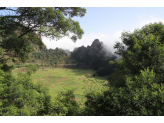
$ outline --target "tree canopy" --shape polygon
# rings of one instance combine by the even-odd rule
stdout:
[[[92,92],[86,96],[87,100],[85,103],[86,107],[85,108],[85,115],[94,116],[153,116],[163,116],[164,112],[164,104],[163,100],[164,94],[164,85],[163,87],[164,80],[163,76],[164,71],[163,67],[164,59],[164,50],[163,39],[164,27],[163,23],[159,22],[160,23],[151,23],[142,27],[141,29],[136,29],[133,33],[127,32],[123,32],[121,38],[123,43],[117,42],[114,47],[118,49],[115,53],[122,55],[122,59],[114,63],[110,62],[108,63],[112,64],[116,64],[116,68],[113,74],[109,75],[108,81],[110,85],[110,89],[102,93],[104,94],[96,94]]]
[[[92,92],[85,95],[87,99],[84,108],[80,108],[78,103],[75,101],[73,92],[69,90],[65,93],[60,93],[57,97],[55,102],[51,100],[51,96],[48,93],[48,89],[40,83],[36,84],[32,83],[31,74],[37,70],[37,66],[30,64],[28,65],[26,73],[19,73],[17,77],[13,76],[11,71],[14,66],[8,66],[7,62],[6,54],[10,58],[14,56],[19,57],[21,61],[25,62],[28,58],[28,54],[33,51],[33,44],[41,46],[44,45],[38,37],[38,35],[46,36],[52,38],[54,37],[58,39],[62,37],[62,35],[67,35],[66,31],[72,31],[76,36],[70,37],[75,41],[77,37],[80,38],[83,33],[82,29],[80,29],[79,23],[70,19],[65,19],[64,16],[70,15],[70,17],[77,16],[84,16],[86,10],[82,8],[76,8],[66,7],[62,8],[58,7],[51,8],[41,7],[35,8],[20,7],[15,10],[5,7],[0,7],[0,10],[6,10],[15,11],[16,15],[15,16],[7,15],[0,17],[0,56],[1,54],[0,63],[0,115],[11,115],[15,116],[28,115],[64,115],[68,116],[72,115],[99,116],[108,116],[112,115],[117,116],[128,116],[132,115],[134,116],[138,115],[142,116],[153,115],[164,115],[164,85],[163,87],[164,79],[164,27],[163,23],[151,23],[142,27],[141,29],[137,29],[133,32],[123,32],[121,38],[123,43],[117,42],[114,47],[118,49],[115,53],[123,56],[119,61],[107,61],[111,65],[115,65],[114,73],[111,72],[111,75],[107,78],[110,86],[109,90],[105,91],[102,93]],[[54,51],[47,51],[55,55],[59,53],[61,56],[54,56],[60,60],[65,53],[57,49]],[[41,52],[34,56],[42,59],[47,53]],[[100,73],[104,69],[100,68]]]
[[[137,29],[133,32],[132,33],[128,32],[123,32],[121,37],[122,41],[122,43],[116,43],[114,47],[118,49],[116,52],[116,54],[122,55],[123,57],[121,61],[117,62],[117,68],[119,68],[119,71],[118,69],[114,70],[118,72],[117,73],[121,72],[121,75],[129,75],[133,76],[138,75],[142,72],[140,71],[143,70],[148,67],[152,70],[153,69],[156,74],[156,78],[159,83],[164,82],[164,79],[162,78],[164,70],[163,68],[164,58],[164,47],[163,43],[164,37],[164,27],[162,23],[160,22],[158,23],[151,23],[148,25],[143,26],[141,29]],[[126,81],[123,78],[124,82]],[[124,48],[127,47],[127,49]]]
[[[61,8],[59,7],[21,7],[14,9],[9,8],[5,7],[0,7],[0,10],[6,10],[13,11],[16,15],[5,15],[0,17],[0,115],[3,116],[7,115],[12,116],[46,115],[57,112],[58,108],[60,113],[61,111],[56,104],[56,108],[51,101],[51,97],[48,93],[48,89],[40,83],[34,84],[31,78],[31,74],[37,70],[37,66],[30,64],[27,68],[26,73],[18,73],[18,76],[13,76],[11,70],[14,69],[14,66],[9,66],[7,60],[13,58],[12,60],[15,61],[15,57],[19,58],[20,61],[25,62],[28,60],[29,54],[31,52],[34,50],[34,45],[38,45],[43,50],[43,43],[38,35],[53,38],[59,39],[64,36],[68,36],[68,33],[71,32],[74,34],[71,38],[74,42],[78,38],[82,38],[83,31],[80,27],[79,23],[71,19],[72,17],[77,16],[83,17],[87,10],[83,8],[74,7],[76,8],[70,7]],[[68,19],[63,16],[67,16],[68,13],[70,17]],[[76,101],[72,101],[73,104]]]
[[[13,9],[5,7],[1,7],[0,10],[6,10],[14,12],[14,15],[7,15],[1,16],[0,21],[0,39],[1,55],[3,59],[4,55],[9,55],[15,58],[15,54],[19,55],[20,60],[24,62],[28,59],[28,53],[32,52],[34,50],[32,44],[38,45],[42,50],[43,48],[43,43],[38,37],[38,35],[47,37],[49,38],[58,40],[64,37],[64,36],[68,36],[75,42],[78,38],[80,39],[82,38],[82,34],[84,34],[83,30],[80,27],[79,22],[75,21],[71,19],[72,17],[77,16],[83,17],[86,13],[86,9],[85,8],[73,7],[19,7],[15,9]],[[73,33],[73,36],[70,37],[68,33]],[[69,15],[69,18],[66,18],[67,15]]]

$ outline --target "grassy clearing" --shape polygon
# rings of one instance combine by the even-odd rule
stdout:
[[[52,97],[53,100],[55,100],[55,98],[58,94],[59,92],[63,92],[67,90],[74,90],[75,98],[75,99],[81,106],[84,105],[85,100],[86,102],[85,94],[90,92],[92,91],[101,92],[109,88],[105,85],[108,83],[104,78],[91,78],[93,77],[87,78],[86,79],[85,74],[90,75],[95,71],[91,70],[77,69],[59,68],[46,68],[43,70],[44,69],[40,69],[34,74],[32,74],[33,82],[35,83],[39,82],[45,84],[43,85],[49,88],[49,93]],[[17,72],[25,72],[24,69],[25,68],[16,68],[13,72],[13,74],[17,75]]]

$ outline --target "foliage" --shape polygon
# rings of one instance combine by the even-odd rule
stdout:
[[[87,98],[85,110],[85,115],[98,116],[129,116],[133,115],[134,116],[138,115],[143,116],[155,116],[153,115],[159,116],[164,114],[163,99],[164,95],[163,80],[163,41],[163,33],[164,27],[162,23],[155,23],[144,26],[141,30],[137,30],[133,33],[128,33],[126,32],[122,33],[122,37],[123,43],[128,46],[127,51],[122,43],[117,43],[114,47],[119,49],[116,53],[123,56],[123,58],[113,64],[117,65],[114,73],[109,76],[108,79],[111,86],[109,90],[103,93],[102,95],[100,94],[91,93],[86,96]],[[108,62],[112,64],[112,62]]]
[[[122,62],[124,61],[121,59],[119,60],[113,64],[117,67],[113,70],[115,71],[107,77],[108,83],[109,81],[110,86],[115,87],[117,88],[127,86],[125,85],[126,81],[125,75],[127,75],[131,76],[127,73],[129,72],[125,70],[128,70],[123,66]]]
[[[2,70],[0,70],[1,74],[0,79],[0,85],[1,89],[0,94],[0,115],[3,116],[7,115],[12,116],[21,116],[26,115],[24,116],[38,115],[42,115],[43,112],[44,114],[43,110],[45,110],[46,106],[49,102],[48,98],[50,98],[47,92],[47,90],[43,85],[39,84],[34,84],[28,74],[19,73],[17,78],[14,77],[11,73],[12,72],[5,72]]]
[[[157,23],[146,25],[141,29],[136,30],[132,33],[127,32],[123,32],[121,38],[123,43],[128,47],[126,51],[125,46],[121,43],[117,43],[115,44],[115,48],[118,48],[118,52],[117,50],[116,53],[123,56],[122,60],[119,61],[114,64],[118,67],[117,68],[114,74],[109,77],[113,82],[115,76],[118,76],[116,77],[121,78],[122,82],[118,79],[118,82],[115,83],[122,83],[121,85],[125,86],[125,79],[122,79],[121,76],[127,75],[132,76],[139,75],[141,71],[144,68],[150,67],[148,68],[153,69],[156,74],[156,83],[160,83],[159,84],[164,82],[163,76],[164,72],[163,66],[164,60],[164,49],[163,42],[164,36],[163,38],[164,32],[164,27],[162,23],[160,22],[158,23]],[[117,82],[117,79],[115,79],[116,80]]]
[[[3,50],[3,54],[1,58],[1,59],[5,57],[3,56],[8,56],[12,58],[17,57],[20,61],[24,62],[29,58],[28,53],[33,52],[31,51],[35,51],[34,50],[31,43],[34,43],[38,45],[40,45],[41,48],[43,44],[41,43],[39,44],[40,40],[41,39],[37,38],[36,34],[29,33],[28,35],[20,37],[20,39],[16,31],[19,30],[23,30],[21,29],[23,28],[19,28],[16,24],[14,25],[9,18],[5,17],[1,17],[0,24],[1,25],[5,25],[0,27],[0,30],[4,30],[3,35],[1,31],[0,35],[2,36],[2,41],[0,45],[0,46]],[[30,42],[31,38],[32,39],[33,42]],[[24,31],[20,31],[22,32]],[[18,56],[19,54],[19,58]]]
[[[5,7],[0,7],[0,10],[8,10],[13,11],[17,14],[13,15],[6,15],[0,17],[0,115],[3,116],[9,115],[10,116],[24,116],[49,115],[50,110],[52,105],[51,98],[48,93],[48,89],[44,87],[42,83],[34,84],[31,78],[31,74],[37,70],[37,66],[30,64],[27,68],[27,73],[19,73],[17,77],[13,76],[11,72],[14,68],[14,66],[9,66],[7,62],[9,58],[14,62],[19,62],[25,63],[29,58],[29,54],[34,51],[34,46],[37,45],[42,50],[44,45],[39,36],[44,36],[59,39],[65,36],[69,36],[68,31],[74,34],[71,38],[74,42],[78,39],[77,38],[81,39],[84,32],[80,27],[79,23],[71,19],[72,17],[77,16],[83,17],[86,12],[86,8],[70,7],[22,7],[16,8],[16,10]],[[68,13],[70,17],[68,19],[63,16],[67,16]]]
[[[72,52],[72,54],[71,58],[76,60],[79,63],[83,63],[89,65],[96,71],[97,71],[96,73],[100,75],[98,76],[103,76],[108,75],[112,73],[113,73],[114,69],[115,69],[115,65],[113,64],[108,64],[109,61],[114,61],[116,57],[115,55],[111,55],[110,57],[106,57],[105,54],[105,52],[100,52],[101,48],[100,46],[98,50],[96,49],[91,49],[93,50],[89,55],[87,48],[81,47],[80,47],[76,49]],[[100,69],[104,67],[106,69]]]
[[[9,10],[16,13],[14,14],[16,15],[5,15],[0,17],[0,34],[1,36],[0,41],[1,39],[0,47],[3,48],[3,53],[4,51],[2,58],[6,55],[12,57],[18,57],[22,62],[26,62],[29,56],[30,52],[34,51],[34,45],[40,46],[38,47],[43,50],[43,43],[39,37],[37,36],[45,36],[49,38],[55,38],[58,40],[65,36],[69,36],[68,32],[72,32],[74,36],[70,37],[73,41],[74,42],[76,42],[77,38],[81,39],[84,32],[83,31],[80,27],[79,23],[78,22],[71,19],[72,17],[77,16],[83,17],[86,13],[86,9],[85,8],[75,7],[20,7],[13,9],[9,9]],[[5,7],[0,9],[1,10],[3,11],[9,8]],[[70,18],[65,18],[68,14]]]
[[[38,65],[29,64],[26,69],[27,69],[28,72],[27,73],[28,75],[32,75],[31,74],[36,72],[38,68]]]
[[[73,91],[69,90],[65,91],[67,92],[63,92],[59,93],[57,97],[56,98],[55,102],[52,103],[52,106],[49,114],[57,116],[63,115],[61,116],[74,116],[80,114],[80,111],[81,113],[82,109],[80,109],[79,105],[75,100],[74,101],[75,97],[73,93]]]
[[[67,54],[62,50],[57,48],[55,49],[51,49],[38,52],[35,52],[30,55],[30,58],[36,61],[40,60],[38,61],[44,60],[45,63],[51,65],[58,64],[62,64],[66,62],[68,57],[67,58]]]
[[[108,73],[107,75],[108,69],[106,68],[102,67],[100,68],[95,72],[99,73],[97,74],[101,76],[108,75]]]
[[[108,90],[110,91],[105,91],[102,95],[100,94],[91,93],[86,96],[87,98],[85,110],[85,116],[136,116],[159,116],[164,114],[164,104],[163,100],[164,94],[164,89],[162,83],[161,85],[154,83],[155,78],[155,74],[152,69],[150,72],[149,69],[143,71],[142,70],[140,76],[135,76],[136,80],[132,82],[132,78],[126,75],[126,79],[127,87],[114,88],[112,87]]]
[[[127,32],[123,32],[121,37],[123,43],[117,43],[113,47],[118,49],[117,54],[122,55],[122,59],[114,62],[115,56],[105,60],[103,56],[83,54],[80,57],[77,51],[71,54],[76,59],[75,61],[91,64],[97,71],[98,74],[102,75],[109,74],[107,78],[110,84],[110,89],[102,94],[94,92],[89,93],[85,95],[87,99],[85,103],[85,108],[80,108],[78,103],[75,101],[75,97],[73,91],[61,92],[53,103],[52,99],[48,93],[48,89],[44,87],[41,83],[34,84],[31,78],[31,74],[37,70],[37,65],[28,64],[27,69],[27,73],[19,73],[17,77],[13,76],[11,72],[15,67],[7,65],[7,60],[12,57],[14,62],[15,61],[14,57],[18,57],[23,63],[28,59],[29,53],[33,51],[33,44],[43,47],[43,44],[36,33],[52,38],[56,37],[58,39],[62,38],[62,35],[68,36],[67,31],[73,32],[75,34],[71,39],[75,41],[83,35],[83,31],[80,27],[78,22],[65,18],[64,15],[70,14],[71,17],[78,16],[84,16],[86,9],[74,7],[62,7],[64,8],[56,7],[52,8],[42,7],[27,7],[20,7],[15,10],[18,15],[12,16],[8,15],[0,18],[0,56],[1,54],[0,63],[0,115],[3,116],[9,115],[18,116],[38,116],[48,115],[80,116],[78,115],[87,116],[134,116],[138,115],[145,116],[159,116],[164,114],[164,88],[163,86],[164,80],[163,76],[164,72],[164,48],[163,44],[164,36],[164,27],[161,22],[152,24],[146,25],[141,29],[136,30],[132,33]],[[57,49],[35,53],[33,58],[42,60],[47,58],[50,61],[61,62],[66,56],[62,51]],[[51,60],[47,54],[52,55],[58,55],[52,58]],[[27,20],[27,25],[22,22]],[[127,49],[124,47],[123,42],[127,47]],[[36,23],[31,26],[31,22]],[[7,54],[9,58],[4,57]],[[73,10],[70,12],[66,11],[68,10]],[[53,66],[54,62],[50,62]],[[6,7],[0,9],[6,9]],[[89,77],[86,73],[86,77]]]

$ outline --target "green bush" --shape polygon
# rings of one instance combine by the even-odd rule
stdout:
[[[107,91],[103,92],[103,94],[89,93],[91,94],[86,95],[87,99],[85,103],[86,106],[84,110],[84,115],[87,116],[163,116],[164,114],[164,86],[161,84],[154,83],[155,79],[155,74],[152,69],[150,72],[149,68],[142,71],[141,70],[141,74],[138,76],[133,77],[125,76],[126,80],[126,87],[122,87],[118,88],[112,87]],[[135,77],[135,81],[133,81],[134,79]]]
[[[120,73],[121,72],[115,72],[117,73],[110,74],[110,75],[106,77],[111,87],[116,87],[117,88],[121,87],[125,87],[126,80],[125,76]],[[116,78],[117,78],[117,79],[116,80]]]
[[[95,72],[100,76],[105,76],[109,74],[109,70],[106,68],[102,67],[100,68]]]
[[[56,101],[52,103],[50,112],[49,113],[50,115],[61,116],[61,115],[64,116],[74,116],[81,115],[82,111],[82,110],[79,105],[74,99],[75,99],[75,94],[74,96],[73,91],[69,90],[65,91],[67,92],[63,92],[59,93],[55,100]]]
[[[35,64],[35,65],[37,68],[38,70],[40,67],[40,65],[39,64]]]
[[[24,73],[19,73],[17,78],[15,78],[9,71],[8,73],[4,72],[0,69],[0,99],[1,97],[0,104],[0,116],[33,116],[46,114],[48,110],[48,108],[47,108],[50,102],[49,98],[48,91],[42,84],[34,84],[31,79],[30,76]]]
[[[96,77],[99,76],[95,71],[92,75],[92,77]]]

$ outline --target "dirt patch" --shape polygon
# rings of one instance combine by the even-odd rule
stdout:
[[[42,80],[47,80],[51,78],[42,78],[44,79],[39,79]]]
[[[69,86],[67,85],[69,84],[65,85],[63,86]]]
[[[86,78],[80,78],[80,80],[84,80]]]
[[[51,87],[49,88],[53,88],[55,87]]]
[[[45,86],[47,85],[45,84],[44,84]]]
[[[61,78],[56,81],[59,82],[67,79],[71,77],[64,77],[66,78]]]
[[[75,85],[80,85],[80,83],[75,83]]]
[[[91,85],[91,83],[87,83],[87,87],[90,87]]]
[[[85,105],[82,105],[82,107],[85,107]]]
[[[72,99],[69,100],[79,101],[82,99],[79,98],[74,98]]]

